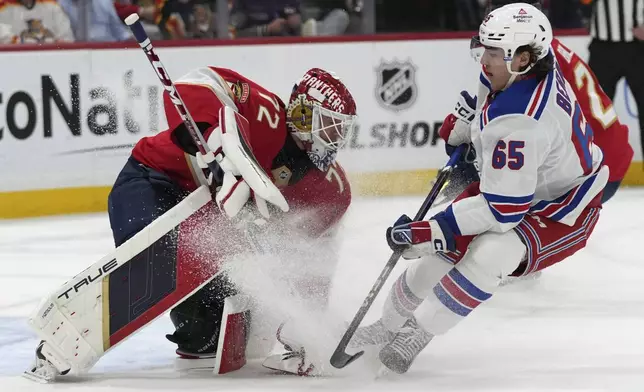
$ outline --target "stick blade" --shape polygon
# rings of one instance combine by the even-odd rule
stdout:
[[[363,355],[365,351],[360,351],[354,355],[350,355],[346,353],[342,350],[336,350],[332,356],[330,360],[331,365],[339,369],[343,368],[350,364]]]

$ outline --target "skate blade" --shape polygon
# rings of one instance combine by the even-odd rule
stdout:
[[[215,358],[193,358],[187,359],[183,357],[179,357],[174,359],[174,366],[175,370],[180,371],[193,371],[208,370],[212,371],[215,365]]]
[[[54,377],[49,377],[37,374],[33,372],[29,371],[24,371],[22,375],[25,378],[34,382],[36,382],[42,384],[47,384],[52,383],[56,380],[55,379]]]
[[[378,370],[375,378],[376,380],[384,378],[387,378],[391,373],[392,375],[392,371],[386,367],[387,366],[381,364],[381,365]]]
[[[542,274],[541,270],[527,275],[515,277],[509,276],[504,277],[501,281],[499,285],[500,287],[509,286],[517,283],[524,282],[533,282],[539,280]]]
[[[281,375],[295,377],[313,378],[317,377],[321,377],[324,375],[318,374],[309,374],[305,373],[299,374],[298,373],[282,369],[279,369],[262,365],[265,369],[271,370],[275,375]]]

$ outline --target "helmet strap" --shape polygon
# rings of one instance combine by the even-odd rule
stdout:
[[[506,61],[506,63],[507,69],[511,76],[506,85],[503,89],[504,90],[511,86],[516,80],[517,76],[523,75],[529,72],[536,64],[537,63],[530,64],[522,71],[514,71],[511,69],[512,65],[512,60],[508,61]]]

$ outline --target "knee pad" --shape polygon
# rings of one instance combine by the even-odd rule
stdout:
[[[419,298],[424,298],[428,295],[439,280],[453,268],[453,265],[436,256],[431,255],[424,257],[417,261],[408,268],[406,274],[406,282],[411,291]]]
[[[502,278],[509,275],[515,271],[525,256],[526,252],[526,247],[514,231],[512,230],[504,233],[499,233],[487,232],[476,237],[472,242],[467,252],[456,268],[460,270],[467,270],[476,275],[488,275],[490,284],[495,287],[499,284]]]
[[[514,231],[510,231],[502,234],[496,233],[487,233],[480,235],[472,241],[468,250],[461,261],[456,266],[457,273],[463,276],[466,283],[459,283],[455,280],[451,282],[452,286],[459,285],[461,293],[467,287],[474,286],[476,290],[489,294],[493,294],[500,284],[502,277],[509,275],[516,269],[525,256],[526,248]],[[423,302],[416,311],[415,316],[422,327],[427,331],[435,335],[443,334],[460,322],[474,308],[488,298],[481,298],[464,307],[465,303],[457,304],[466,310],[470,309],[465,313],[458,313],[449,303],[442,300],[436,292],[433,300]],[[452,294],[446,293],[452,302],[458,302]],[[469,295],[466,290],[463,295]]]

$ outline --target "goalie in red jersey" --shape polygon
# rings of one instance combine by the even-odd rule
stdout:
[[[576,54],[564,45],[555,37],[552,42],[551,46],[555,56],[557,65],[572,88],[581,107],[583,113],[593,132],[593,143],[601,148],[604,155],[604,164],[610,168],[609,182],[604,189],[602,196],[602,203],[608,201],[617,191],[631,163],[634,152],[628,141],[628,127],[620,122],[614,109],[611,99],[604,93],[595,76],[586,63]],[[478,175],[473,165],[466,162],[461,162],[453,174],[447,187],[442,192],[448,198],[460,194],[465,185],[478,180]],[[542,1],[527,0],[523,1],[501,0],[489,0],[486,14],[507,4],[520,3],[526,3],[542,10]],[[472,98],[473,103],[480,105],[484,101],[489,90],[486,85],[486,78],[482,72],[480,90],[476,99]],[[471,48],[475,57],[480,47],[477,37],[473,37]],[[449,120],[444,122],[449,125]]]
[[[223,184],[214,197],[220,211],[215,211],[213,232],[217,232],[216,241],[207,242],[215,255],[226,254],[245,236],[239,234],[240,222],[258,236],[270,229],[277,220],[282,225],[297,225],[291,229],[308,238],[317,239],[331,235],[334,227],[343,216],[351,201],[350,187],[343,169],[335,160],[339,149],[351,135],[357,122],[356,105],[347,87],[333,74],[317,68],[309,70],[294,86],[287,105],[275,94],[232,70],[214,67],[204,67],[192,71],[176,81],[176,88],[223,171]],[[164,98],[168,129],[154,136],[141,139],[134,148],[131,156],[115,182],[108,201],[109,216],[115,242],[119,246],[179,202],[198,186],[209,182],[209,171],[167,93]],[[188,358],[206,358],[215,356],[224,300],[239,290],[223,273],[172,310],[170,316],[176,330],[167,338],[178,345],[177,354]],[[317,292],[328,293],[335,262],[330,260],[323,277],[316,277]],[[258,197],[258,187],[274,189],[273,197],[264,200]],[[257,171],[267,174],[273,184],[258,181]],[[306,224],[287,218],[300,213],[305,214]]]

